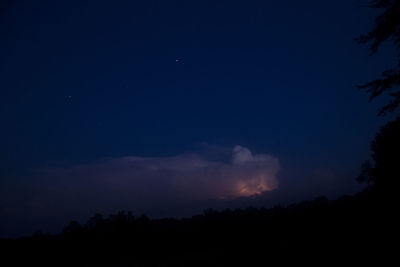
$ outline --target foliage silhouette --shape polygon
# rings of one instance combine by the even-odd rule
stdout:
[[[356,40],[361,44],[366,44],[371,43],[370,46],[371,54],[376,53],[383,42],[390,39],[398,50],[400,47],[400,0],[373,0],[370,7],[377,9],[384,9],[383,13],[377,17],[375,28],[365,34],[360,35]],[[397,67],[383,71],[382,76],[379,78],[366,83],[362,85],[358,85],[357,88],[367,91],[370,95],[370,101],[379,96],[385,92],[390,92],[392,100],[380,110],[379,115],[384,115],[389,112],[393,112],[400,106],[400,92],[399,88],[400,84],[400,53],[398,56],[398,63]]]
[[[371,145],[372,157],[375,163],[374,167],[371,170],[371,175],[376,186],[380,190],[388,192],[396,189],[400,178],[400,159],[399,155],[400,147],[400,116],[395,120],[390,122],[383,126],[376,136]]]
[[[371,143],[371,148],[373,163],[366,161],[362,164],[360,174],[357,178],[357,181],[361,183],[366,183],[375,190],[383,197],[390,197],[395,195],[395,191],[398,187],[400,176],[400,158],[398,154],[400,150],[400,117],[398,117],[394,120],[389,122],[380,129]]]
[[[372,173],[373,167],[372,163],[368,160],[362,164],[360,174],[356,179],[359,183],[367,183],[368,187],[374,182],[374,178]]]

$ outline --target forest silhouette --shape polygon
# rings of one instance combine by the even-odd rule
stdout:
[[[389,241],[394,225],[390,225],[393,210],[387,209],[387,202],[381,198],[380,192],[373,186],[353,196],[345,196],[333,201],[323,197],[283,207],[279,206],[268,209],[257,209],[253,208],[217,211],[210,209],[199,215],[184,219],[150,219],[144,215],[137,217],[131,213],[122,211],[107,217],[96,214],[83,225],[74,221],[69,223],[60,234],[53,235],[39,232],[30,237],[17,239],[1,240],[1,250],[5,261],[11,266],[172,266],[232,266],[240,265],[249,266],[261,263],[277,263],[284,264],[304,262],[326,263],[350,261],[359,262],[368,262],[374,259],[381,262],[389,259],[391,245]]]
[[[336,264],[370,264],[375,260],[382,266],[396,255],[396,246],[391,243],[396,227],[396,215],[395,194],[400,176],[398,151],[400,151],[400,116],[382,127],[371,144],[372,161],[367,161],[362,165],[358,181],[365,184],[365,190],[352,196],[343,196],[335,200],[330,200],[322,196],[309,201],[266,209],[267,208],[228,209],[220,211],[209,209],[202,214],[182,219],[169,218],[161,219],[150,219],[144,215],[139,216],[123,211],[107,216],[96,214],[83,225],[73,220],[58,234],[50,234],[39,232],[30,237],[0,240],[1,261],[3,266],[234,266],[238,265],[249,266],[255,265],[315,263],[321,265]],[[383,9],[383,14],[377,18],[377,27],[356,39],[362,44],[372,43],[370,52],[375,53],[383,41],[392,40],[399,49],[400,35],[400,1],[381,0],[372,2],[371,8]],[[385,92],[390,92],[392,101],[381,110],[380,114],[395,113],[400,103],[399,85],[400,57],[399,64],[396,68],[382,72],[382,77],[357,87],[368,92],[373,99]]]

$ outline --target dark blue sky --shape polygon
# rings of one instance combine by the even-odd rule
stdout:
[[[369,144],[377,130],[387,119],[375,116],[382,102],[377,101],[369,104],[366,93],[357,91],[354,86],[378,76],[382,70],[395,64],[390,46],[370,58],[368,48],[357,44],[354,38],[372,28],[376,13],[365,7],[368,1],[293,1],[217,0],[166,1],[156,0],[134,1],[3,1],[0,5],[0,121],[0,171],[3,182],[28,173],[33,169],[62,164],[80,164],[102,159],[130,156],[153,157],[168,157],[194,151],[202,143],[232,148],[236,145],[242,145],[257,154],[269,154],[279,159],[282,169],[292,184],[303,183],[300,178],[291,176],[300,168],[311,168],[327,170],[347,179],[357,173],[361,162],[369,156]]]

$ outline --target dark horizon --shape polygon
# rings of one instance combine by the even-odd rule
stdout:
[[[155,218],[172,217],[189,217],[209,208],[220,209],[284,205],[323,196],[333,199],[362,191],[367,186],[356,181],[363,161],[371,159],[370,144],[381,127],[395,118],[395,113],[377,117],[380,108],[389,100],[387,94],[369,103],[369,95],[355,87],[380,76],[383,70],[396,66],[395,48],[384,42],[378,53],[371,56],[369,47],[360,45],[355,38],[371,30],[380,11],[366,6],[366,1],[287,1],[283,3],[257,0],[205,1],[61,1],[40,1],[3,1],[0,5],[1,60],[0,65],[0,118],[2,125],[0,135],[0,238],[30,235],[37,230],[56,233],[71,220],[85,221],[96,213],[110,214],[125,210]]]

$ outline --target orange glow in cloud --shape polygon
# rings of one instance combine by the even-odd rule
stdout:
[[[236,192],[234,192],[232,197],[247,197],[261,194],[264,192],[273,190],[277,188],[277,183],[271,184],[269,182],[270,179],[265,176],[262,175],[260,176],[249,179],[245,181],[241,181],[237,183]]]
[[[232,157],[232,163],[227,165],[223,168],[224,172],[220,175],[216,175],[213,179],[219,181],[219,186],[213,186],[218,192],[218,199],[231,199],[241,197],[248,197],[258,195],[260,195],[265,192],[274,190],[278,187],[277,174],[280,169],[280,165],[278,159],[266,154],[257,155],[253,155],[249,149],[237,145],[233,150]]]

